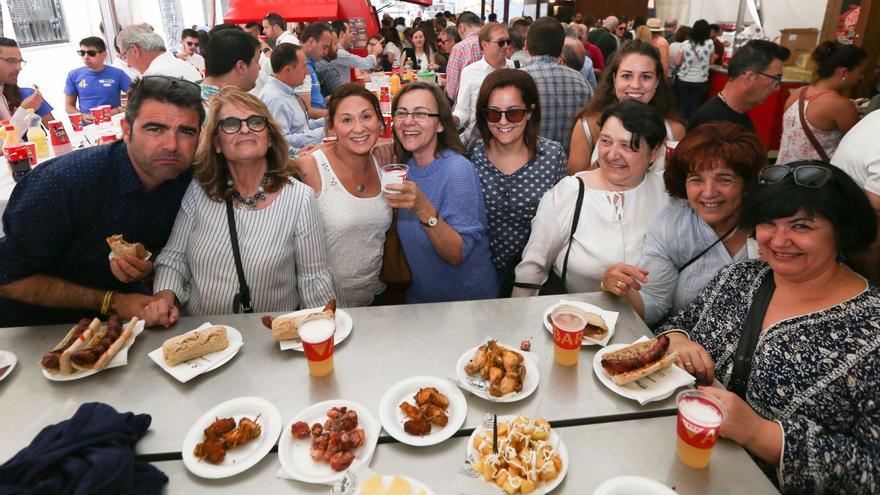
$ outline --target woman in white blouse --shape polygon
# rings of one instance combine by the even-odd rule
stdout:
[[[666,189],[673,198],[679,199],[665,209],[647,231],[641,259],[636,266],[621,263],[613,265],[606,271],[602,284],[612,294],[626,297],[648,325],[654,326],[668,314],[676,313],[688,305],[704,288],[719,270],[733,263],[757,257],[757,246],[738,225],[743,199],[755,182],[759,170],[767,164],[767,155],[758,136],[735,124],[718,122],[699,126],[688,133],[675,150],[664,175]]]
[[[328,263],[343,292],[348,307],[369,306],[377,295],[384,293],[385,285],[378,279],[382,266],[385,235],[391,224],[392,212],[381,192],[378,165],[370,154],[385,126],[377,97],[361,84],[346,84],[337,89],[328,105],[327,127],[335,132],[337,141],[300,158],[298,162],[303,181],[313,189],[318,196],[318,206],[326,238]]]
[[[314,193],[309,187],[291,178],[293,171],[287,159],[288,146],[278,126],[261,100],[234,87],[227,87],[212,99],[195,158],[194,178],[185,195],[169,240],[155,263],[155,301],[145,308],[143,316],[148,325],[172,325],[179,316],[178,305],[189,315],[227,314],[239,311],[240,284],[234,260],[228,217],[230,212],[235,225],[245,281],[250,290],[251,306],[255,312],[285,311],[305,307],[321,306],[334,297],[344,304],[326,261],[327,250]]]
[[[542,284],[548,279],[551,269],[560,276],[568,248],[574,211],[581,181],[585,190],[577,228],[572,238],[565,283],[568,292],[592,292],[600,290],[600,282],[607,268],[616,263],[636,262],[640,257],[646,229],[669,202],[661,176],[648,173],[648,169],[664,148],[665,127],[662,119],[649,105],[633,100],[627,100],[607,107],[600,119],[598,168],[565,178],[543,196],[532,224],[532,232],[523,254],[523,259],[516,269],[516,284]],[[516,287],[512,296],[533,296],[537,290]]]

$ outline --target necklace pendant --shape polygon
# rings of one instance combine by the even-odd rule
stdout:
[[[363,184],[358,184],[356,188],[357,191],[362,193],[363,192],[365,191],[365,185]]]

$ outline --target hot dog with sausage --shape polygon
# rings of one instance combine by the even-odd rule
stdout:
[[[645,377],[670,365],[674,362],[677,356],[676,352],[667,353],[670,343],[667,336],[661,335],[660,337],[628,346],[618,350],[604,354],[601,362],[602,366],[616,384],[623,385]]]

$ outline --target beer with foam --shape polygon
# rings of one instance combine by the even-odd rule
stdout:
[[[676,447],[676,453],[681,462],[690,467],[697,469],[705,468],[710,462],[712,451],[717,440],[721,424],[726,416],[726,411],[723,405],[715,397],[698,390],[687,390],[679,393],[676,398],[678,409]]]
[[[303,324],[298,330],[307,360],[310,375],[316,377],[322,377],[330,374],[333,370],[334,337],[335,331],[335,321],[329,317],[310,320]]]
[[[586,314],[580,309],[570,306],[559,306],[550,314],[554,341],[554,360],[559,364],[565,366],[572,366],[577,364],[585,330],[588,320]]]

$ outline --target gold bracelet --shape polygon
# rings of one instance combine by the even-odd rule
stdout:
[[[114,296],[114,291],[106,291],[103,297],[100,313],[105,316],[108,314],[113,296]]]

